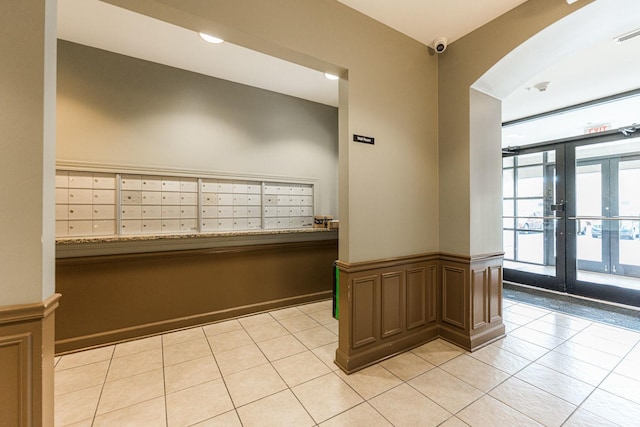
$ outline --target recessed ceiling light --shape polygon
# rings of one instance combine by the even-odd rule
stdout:
[[[200,32],[199,35],[202,39],[210,43],[219,44],[224,42],[224,40],[210,35],[205,33]]]
[[[568,4],[572,4],[576,2],[578,0],[566,0]]]
[[[339,78],[339,77],[333,74],[329,73],[324,73],[324,75],[327,79],[332,80],[338,80]]]

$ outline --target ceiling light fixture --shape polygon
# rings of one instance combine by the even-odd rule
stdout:
[[[224,40],[210,35],[205,33],[199,32],[199,36],[204,40],[210,43],[217,44],[223,43],[225,41]]]
[[[572,4],[576,2],[577,1],[579,0],[566,0],[568,4]]]
[[[619,36],[618,36],[614,38],[614,41],[618,43],[622,43],[636,37],[640,36],[640,28]]]
[[[329,79],[330,80],[338,80],[339,78],[339,77],[333,74],[329,73],[324,73],[325,78]]]

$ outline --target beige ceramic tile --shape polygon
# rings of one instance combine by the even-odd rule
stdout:
[[[520,326],[526,325],[536,319],[513,312],[505,309],[503,315],[503,319],[507,322]]]
[[[521,339],[537,345],[546,349],[551,350],[563,343],[565,339],[543,333],[530,328],[528,326],[524,326],[510,333],[510,337],[513,337]]]
[[[258,314],[252,315],[240,318],[238,320],[244,328],[252,326],[258,325],[275,322],[275,319],[268,313],[262,313]]]
[[[206,336],[210,337],[229,332],[236,330],[242,329],[241,324],[235,319],[224,321],[203,326],[203,330]]]
[[[311,415],[316,422],[320,423],[363,402],[362,398],[334,373],[330,373],[326,375],[296,386],[292,390],[304,407]]]
[[[361,396],[366,400],[370,399],[399,385],[403,382],[400,379],[378,364],[377,364],[348,375],[341,371],[337,371],[338,375],[348,384]]]
[[[322,325],[332,324],[333,323],[337,323],[337,320],[333,316],[332,310],[326,310],[322,310],[314,311],[308,313],[308,316],[312,318]]]
[[[441,365],[441,368],[454,376],[483,391],[487,392],[508,378],[508,374],[500,370],[486,364],[465,354]]]
[[[162,340],[163,346],[170,346],[181,343],[204,338],[204,333],[201,327],[196,327],[169,333],[162,335]]]
[[[533,361],[541,357],[549,351],[548,349],[521,339],[514,337],[511,334],[491,345],[496,346],[529,360]]]
[[[256,343],[287,335],[289,335],[289,333],[282,325],[275,321],[257,325],[253,325],[245,327],[247,332]]]
[[[334,321],[334,322],[322,325],[337,336],[339,335],[339,323]]]
[[[291,426],[302,427],[313,426],[316,424],[289,389],[241,407],[237,411],[244,427],[274,427]]]
[[[552,312],[539,319],[540,320],[554,325],[572,330],[578,332],[584,329],[593,323],[587,320],[578,318],[560,313]]]
[[[468,427],[468,424],[467,424],[455,416],[450,418],[439,426],[440,427]]]
[[[505,312],[510,312],[529,317],[533,319],[537,319],[542,317],[550,313],[550,311],[546,309],[525,304],[516,304],[504,309]]]
[[[589,412],[579,407],[570,418],[563,425],[563,427],[617,427],[617,425],[604,419],[595,414]]]
[[[92,427],[93,421],[94,421],[93,418],[92,418],[70,424],[65,425],[64,427]]]
[[[69,393],[55,396],[55,426],[63,426],[89,419],[92,419],[95,413],[102,388],[100,384],[99,386],[92,387]]]
[[[164,395],[163,369],[158,369],[149,372],[105,383],[98,407],[97,415],[100,415],[138,403],[153,399]]]
[[[632,357],[627,357],[621,361],[619,365],[615,368],[614,372],[627,377],[640,381],[640,359],[635,359]]]
[[[470,354],[470,356],[492,366],[510,374],[514,374],[531,363],[529,360],[496,346],[487,346]]]
[[[505,426],[532,427],[540,427],[541,425],[532,419],[488,395],[485,395],[463,410],[455,415],[471,427]]]
[[[594,386],[558,372],[536,363],[532,364],[516,374],[516,377],[547,392],[567,401],[575,405],[580,405],[594,389]]]
[[[602,382],[609,372],[608,370],[596,366],[571,357],[556,351],[551,351],[536,362],[541,365],[567,375],[591,385],[596,386]]]
[[[490,395],[538,422],[546,426],[560,426],[574,411],[577,407],[569,403],[516,378],[511,378],[491,391]]]
[[[408,385],[404,384],[376,397],[369,402],[373,407],[396,427],[431,426],[437,426],[452,416],[451,414]]]
[[[207,420],[221,414],[233,409],[233,405],[226,388],[222,379],[218,379],[166,395],[166,400],[168,424],[169,427],[190,425]]]
[[[640,381],[614,373],[611,373],[604,381],[599,387],[599,388],[615,395],[626,399],[640,405]]]
[[[314,312],[325,310],[330,312],[332,309],[332,300],[326,300],[322,301],[308,304],[304,304],[297,307],[302,311],[307,314]]]
[[[278,321],[291,317],[299,316],[305,314],[297,307],[290,307],[282,309],[281,309],[270,312],[271,316],[278,320]]]
[[[620,426],[636,427],[640,418],[640,405],[637,404],[600,389],[596,389],[592,394],[583,404],[580,408],[591,413],[596,414],[601,417]]]
[[[193,427],[243,427],[240,421],[236,411],[233,410],[217,416],[204,421],[193,425]]]
[[[164,347],[163,352],[164,366],[168,366],[179,363],[211,355],[212,353],[207,339],[203,337],[197,339],[179,343],[174,345]]]
[[[436,339],[417,348],[410,351],[414,354],[434,365],[439,365],[448,361],[462,354],[463,350],[452,345],[441,339]]]
[[[407,381],[434,368],[434,365],[417,356],[411,352],[405,352],[379,363],[379,364],[404,381]]]
[[[320,427],[351,427],[356,426],[379,427],[394,427],[388,421],[367,403],[366,402],[336,416],[321,424]]]
[[[601,337],[589,327],[571,338],[570,342],[582,345],[591,348],[603,351],[604,352],[621,358],[625,356],[633,346],[627,343],[615,341]]]
[[[58,371],[66,369],[74,368],[79,366],[91,364],[111,359],[115,346],[111,346],[103,347],[79,352],[65,355],[62,356],[60,360],[56,365],[55,370]]]
[[[247,332],[243,328],[238,330],[235,330],[218,334],[214,336],[208,336],[208,340],[212,349],[214,354],[253,344],[253,341]]]
[[[250,344],[252,345],[242,347],[216,354],[216,360],[221,373],[226,376],[247,369],[267,363],[267,360],[259,349],[255,344]]]
[[[566,355],[578,360],[609,370],[613,369],[620,361],[619,357],[606,353],[602,351],[569,341],[568,341],[554,349],[558,352]]]
[[[451,413],[456,413],[482,396],[483,392],[448,373],[439,368],[435,368],[409,381],[409,384],[430,399]]]
[[[279,320],[279,323],[285,327],[289,332],[294,333],[309,329],[315,328],[321,325],[309,316],[305,314],[301,314],[296,316],[284,318]]]
[[[594,323],[582,331],[583,333],[606,340],[626,345],[630,349],[640,341],[640,332],[625,329],[598,323]]]
[[[563,340],[567,340],[579,332],[553,323],[547,322],[542,319],[539,319],[526,325],[526,327],[537,331],[545,334],[554,336]]]
[[[289,387],[292,387],[302,383],[321,376],[332,371],[308,349],[305,352],[290,356],[276,361],[272,363],[274,367],[282,377]]]
[[[162,347],[162,336],[156,336],[140,339],[135,340],[118,344],[115,346],[115,350],[113,356],[115,358],[121,357],[136,353],[150,350],[161,349]]]
[[[337,348],[337,342],[335,342],[314,349],[311,351],[333,371],[337,371],[339,368],[335,363],[336,352]]]
[[[80,366],[55,372],[54,382],[55,388],[55,395],[67,393],[95,386],[100,386],[104,383],[110,361],[104,361]]]
[[[269,364],[265,364],[256,367],[247,369],[231,375],[226,376],[224,380],[235,407],[239,407],[287,389],[287,386],[273,367]]]
[[[105,414],[96,417],[93,427],[110,427],[114,426],[123,427],[147,427],[162,426],[166,425],[165,401],[164,396],[137,404]]]
[[[511,322],[505,321],[503,321],[503,325],[505,326],[505,333],[508,334],[518,328],[522,326]]]
[[[157,349],[129,354],[129,355],[113,359],[109,367],[109,371],[107,375],[107,381],[112,381],[118,379],[127,377],[149,371],[162,368],[163,364],[163,352],[161,347]]]
[[[195,359],[166,367],[164,371],[165,377],[165,385],[166,393],[170,393],[219,378],[221,375],[213,356],[206,356],[202,358]]]
[[[339,337],[324,327],[320,326],[311,329],[307,329],[293,334],[293,335],[307,347],[307,348],[312,349],[323,346],[330,343],[337,342]]]
[[[288,335],[261,342],[257,344],[268,360],[273,361],[296,354],[307,351],[306,347],[299,342],[294,336],[288,334]]]

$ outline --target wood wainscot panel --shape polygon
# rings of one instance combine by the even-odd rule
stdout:
[[[405,327],[403,320],[406,307],[404,300],[404,272],[394,272],[381,274],[381,338],[386,339],[402,332]]]
[[[332,268],[337,256],[337,239],[319,241],[295,242],[205,249],[56,259],[56,288],[64,297],[57,314],[56,331],[56,349],[58,353],[127,340],[272,309],[331,298],[333,281]]]
[[[442,318],[440,336],[460,346],[469,351],[474,351],[504,336],[505,330],[502,320],[502,254],[495,254],[472,257],[465,257],[446,254],[441,256],[440,262],[442,275]]]
[[[0,426],[23,426],[54,425],[54,335],[55,311],[58,306],[59,294],[55,294],[46,300],[40,303],[0,307]]]
[[[336,364],[347,373],[356,371],[379,361],[427,342],[437,337],[438,329],[436,313],[436,278],[437,255],[422,255],[380,261],[351,264],[337,261],[341,291],[339,297],[340,315],[338,348],[336,352]]]

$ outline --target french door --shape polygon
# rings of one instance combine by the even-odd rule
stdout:
[[[503,236],[505,255],[505,280],[537,286],[553,290],[631,305],[640,306],[640,138],[623,139],[615,134],[602,138],[554,144],[520,150],[517,155],[503,157]]]

